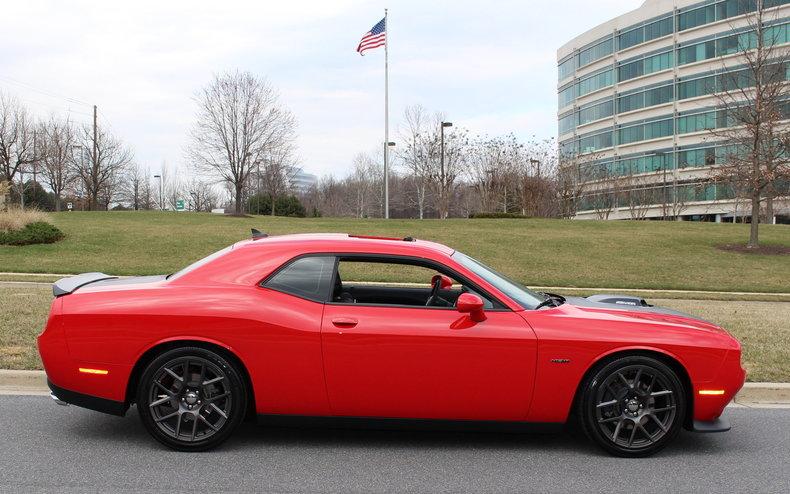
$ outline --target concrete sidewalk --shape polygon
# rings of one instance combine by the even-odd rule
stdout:
[[[740,406],[758,408],[790,408],[790,383],[755,383],[747,382],[735,398],[734,403]],[[12,370],[0,370],[0,394],[11,395],[49,395],[49,390],[46,383],[46,374],[42,371]]]

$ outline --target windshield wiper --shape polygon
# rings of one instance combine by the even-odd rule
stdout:
[[[565,298],[559,295],[543,292],[537,292],[546,296],[546,299],[539,303],[533,310],[548,306],[556,307],[561,305],[565,302]]]

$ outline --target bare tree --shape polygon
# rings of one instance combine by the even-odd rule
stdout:
[[[211,184],[193,178],[186,187],[186,192],[189,198],[189,209],[200,212],[210,212],[214,207],[217,202],[217,195]]]
[[[788,86],[785,81],[785,73],[789,59],[787,49],[780,46],[781,26],[770,26],[769,22],[774,15],[765,11],[773,5],[760,0],[750,0],[752,13],[747,15],[748,31],[737,37],[738,61],[746,66],[743,70],[725,72],[721,77],[719,90],[715,95],[718,103],[717,124],[710,132],[720,143],[726,143],[728,151],[723,164],[716,166],[713,176],[721,183],[730,184],[737,190],[743,190],[751,203],[751,225],[747,248],[755,248],[759,246],[760,203],[765,197],[772,198],[774,194],[774,185],[790,179],[790,132],[786,123],[788,112],[784,109]]]
[[[145,182],[148,178],[143,170],[139,166],[133,165],[127,170],[123,193],[124,199],[128,202],[130,207],[135,211],[145,209],[143,203],[143,190],[145,186]],[[150,199],[150,184],[149,186],[149,201]]]
[[[435,208],[439,218],[444,219],[449,215],[454,190],[460,175],[466,144],[466,131],[457,128],[444,132],[444,156],[442,161],[442,130],[443,114],[437,112],[432,116],[421,106],[417,105],[406,108],[404,115],[405,125],[400,134],[405,145],[399,156],[403,167],[412,178],[411,182],[416,188],[415,201],[418,208],[419,218],[423,219],[427,204],[427,199],[432,196],[435,200]]]
[[[179,200],[183,200],[185,185],[176,171],[173,177],[169,178],[165,184],[163,181],[163,190],[165,206],[174,211],[177,209],[177,204]],[[164,173],[162,179],[165,179]]]
[[[519,177],[518,169],[527,169],[522,167],[525,157],[523,146],[513,134],[492,138],[488,137],[480,137],[473,140],[470,145],[467,153],[465,171],[467,178],[476,190],[480,198],[480,205],[483,212],[508,212],[509,204],[517,201],[519,193],[515,190],[518,185]]]
[[[631,170],[627,175],[623,176],[621,182],[622,186],[621,195],[629,211],[630,218],[634,220],[640,220],[645,219],[653,201],[653,189],[652,185],[645,176],[638,175],[634,175]]]
[[[594,153],[561,155],[558,163],[556,179],[557,196],[560,216],[566,218],[573,218],[581,207],[583,202],[586,198],[584,192],[588,182],[602,178],[607,174],[606,170],[596,163],[601,159],[601,153]]]
[[[292,160],[293,149],[289,143],[284,143],[276,147],[268,149],[262,157],[260,161],[256,163],[256,172],[265,192],[271,197],[271,216],[275,215],[276,198],[286,195],[290,192],[291,188],[290,182],[295,170]]]
[[[404,143],[403,151],[399,151],[399,157],[403,167],[410,176],[414,189],[415,203],[418,209],[419,219],[423,219],[425,215],[428,188],[431,181],[432,170],[431,161],[437,152],[436,147],[438,143],[431,138],[429,128],[429,118],[426,110],[421,105],[415,105],[406,108],[404,115],[404,127],[401,131],[401,138]]]
[[[41,155],[43,181],[51,190],[55,196],[55,211],[62,211],[62,197],[64,192],[77,177],[75,166],[76,136],[75,129],[68,119],[63,120],[51,117],[49,121],[40,126],[39,139]]]
[[[14,98],[0,92],[0,181],[8,181],[13,187],[15,176],[23,171],[25,166],[34,163],[37,158],[34,151],[34,134],[33,123],[26,109]],[[22,198],[24,185],[20,177],[19,193]]]
[[[296,125],[295,117],[280,103],[278,94],[268,82],[247,72],[237,72],[215,76],[213,81],[195,97],[198,107],[197,120],[192,131],[192,146],[188,153],[198,169],[212,174],[233,186],[236,214],[242,213],[243,190],[248,181],[256,161],[265,159],[267,154],[293,141]]]
[[[449,215],[453,195],[464,164],[466,150],[468,141],[465,130],[454,128],[453,132],[444,132],[443,145],[439,145],[439,156],[431,162],[433,171],[430,184],[436,197],[438,218],[446,219]],[[436,114],[434,125],[437,129],[441,128],[443,119],[441,114]],[[442,131],[438,130],[437,135]]]
[[[94,129],[88,125],[82,127],[79,138],[80,144],[85,151],[81,157],[75,164],[76,171],[83,186],[87,199],[89,210],[98,210],[100,203],[100,198],[105,202],[104,207],[106,208],[117,190],[121,177],[133,160],[133,153],[121,141],[100,128],[96,133],[96,160],[92,152],[94,144]]]
[[[354,215],[359,218],[379,216],[380,210],[380,191],[379,184],[382,183],[383,175],[383,168],[372,157],[370,153],[360,153],[354,158],[353,167],[353,171],[346,181],[350,194],[353,198],[354,211]]]

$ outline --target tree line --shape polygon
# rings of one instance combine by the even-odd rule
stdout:
[[[184,181],[179,177],[169,177],[164,166],[155,177],[149,168],[144,168],[135,162],[133,150],[119,138],[100,126],[75,123],[67,117],[52,116],[43,120],[34,118],[29,111],[16,97],[0,92],[0,183],[6,183],[7,205],[34,207],[45,210],[62,211],[69,202],[76,210],[145,209],[175,208],[176,200],[186,200],[189,209],[206,211],[217,205],[219,196],[210,182],[195,178]]]

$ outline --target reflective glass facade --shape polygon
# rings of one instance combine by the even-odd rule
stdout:
[[[587,164],[583,173],[585,180],[599,182],[605,178],[635,175],[650,177],[655,183],[657,174],[707,173],[706,168],[723,163],[728,149],[716,145],[717,134],[710,131],[730,126],[732,121],[723,110],[716,108],[717,99],[708,97],[717,92],[753,86],[751,74],[738,54],[757,45],[757,39],[752,27],[740,20],[720,22],[749,12],[742,0],[708,0],[692,3],[678,0],[675,10],[658,15],[624,27],[613,24],[610,34],[590,41],[582,36],[583,44],[571,53],[566,51],[558,66],[558,104],[559,150],[562,156],[586,154],[594,161]],[[763,39],[768,45],[790,43],[790,9],[785,8],[766,15]],[[689,198],[725,197],[728,193],[727,188],[676,184],[673,193]],[[790,81],[790,64],[776,64],[775,77]],[[770,7],[790,4],[790,0],[774,0],[765,3]],[[653,186],[659,195],[666,192],[662,183]],[[786,118],[790,117],[790,102],[783,109]],[[715,22],[715,27],[694,29]],[[716,59],[729,56],[722,63]]]

